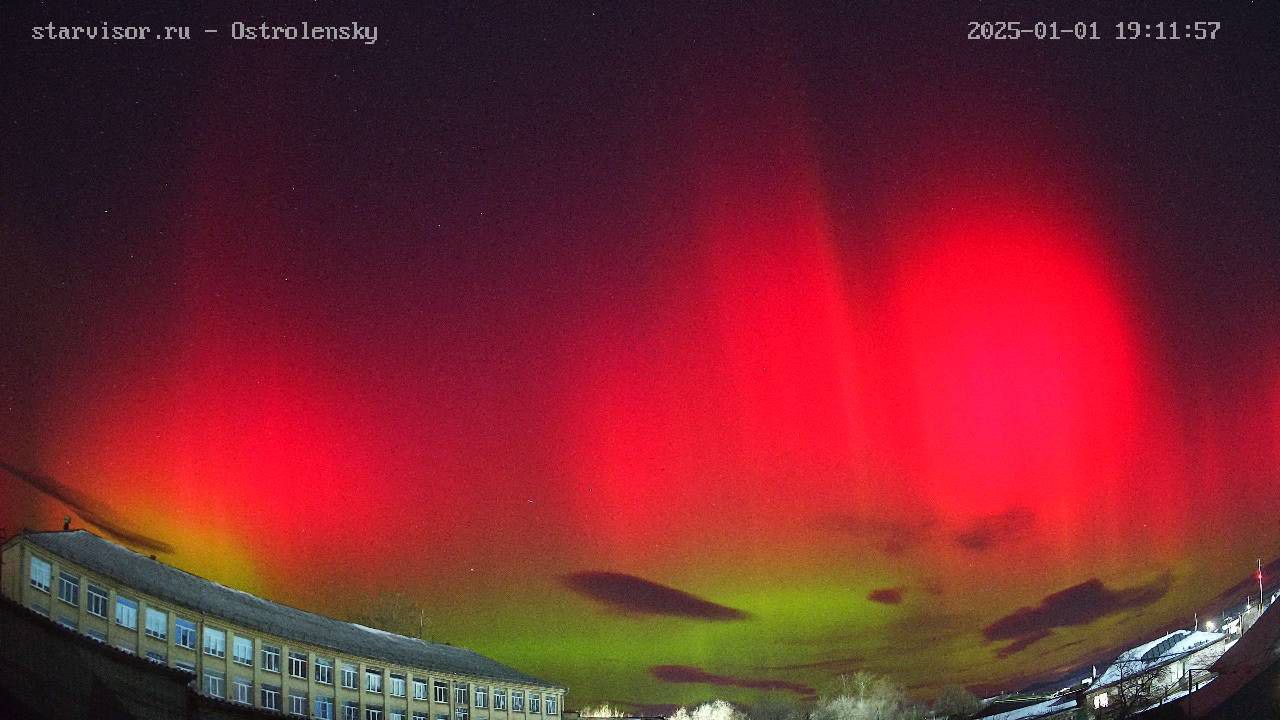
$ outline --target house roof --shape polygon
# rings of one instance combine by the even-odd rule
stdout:
[[[1142,674],[1167,664],[1195,651],[1226,638],[1226,634],[1213,632],[1178,630],[1122,653],[1090,687],[1094,689],[1111,685],[1127,677]]]
[[[186,572],[130,550],[83,530],[27,533],[23,536],[37,546],[150,595],[259,631],[328,648],[339,652],[408,666],[544,687],[556,686],[467,649],[430,642],[335,619],[276,603]]]
[[[1030,720],[1067,711],[1075,707],[1076,701],[1072,696],[1063,696],[1049,699],[1002,713],[984,717],[983,720]]]

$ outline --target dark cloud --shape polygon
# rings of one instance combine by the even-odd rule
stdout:
[[[748,619],[750,615],[743,611],[715,603],[680,590],[635,576],[621,573],[600,571],[584,571],[561,577],[562,583],[571,590],[626,614],[672,616],[709,621],[731,621]]]
[[[97,527],[109,536],[135,548],[154,552],[170,554],[175,550],[167,543],[127,528],[116,512],[106,505],[52,478],[19,469],[4,462],[0,462],[0,467],[37,490],[65,504],[85,521]]]
[[[1012,508],[1004,512],[974,519],[953,536],[956,543],[964,548],[980,552],[988,550],[999,545],[1015,542],[1029,535],[1035,525],[1035,514],[1027,508]]]
[[[1171,579],[1167,573],[1147,584],[1116,590],[1108,589],[1099,579],[1095,578],[1047,596],[1036,607],[1023,607],[985,627],[982,634],[988,641],[1007,640],[1012,641],[997,651],[997,657],[1007,657],[1048,636],[1054,628],[1085,625],[1101,618],[1124,610],[1148,606],[1165,596],[1170,589]]]
[[[996,658],[1003,659],[1022,651],[1031,645],[1051,635],[1051,631],[1046,629],[1032,634],[1022,636],[997,650]]]
[[[781,690],[794,692],[802,696],[810,696],[815,694],[814,689],[805,685],[784,680],[763,678],[745,678],[734,676],[713,674],[696,667],[680,665],[660,665],[649,668],[650,674],[658,680],[671,683],[684,683],[705,684],[771,691]]]
[[[868,600],[874,602],[883,604],[896,605],[901,603],[903,599],[904,589],[900,588],[882,588],[872,590],[868,595]]]

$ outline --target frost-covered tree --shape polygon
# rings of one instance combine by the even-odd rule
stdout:
[[[902,720],[910,708],[904,692],[887,677],[867,672],[859,672],[852,675],[841,675],[826,694],[821,698],[811,715],[811,720]]]
[[[975,715],[981,709],[981,703],[975,695],[964,688],[957,685],[949,685],[944,687],[933,705],[934,715],[939,718],[948,718],[952,720],[957,720]]]
[[[622,718],[627,717],[627,713],[620,708],[616,708],[607,703],[598,706],[582,708],[579,712],[580,718]]]
[[[691,711],[683,707],[679,708],[668,720],[748,720],[747,716],[730,703],[723,700],[717,700],[697,706]]]

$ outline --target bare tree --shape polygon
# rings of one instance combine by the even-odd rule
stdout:
[[[932,706],[935,717],[956,720],[973,717],[981,708],[981,704],[978,698],[966,689],[957,685],[948,685],[943,688]]]
[[[1118,720],[1134,717],[1160,700],[1163,692],[1163,686],[1160,680],[1163,670],[1147,670],[1140,662],[1124,663],[1121,667],[1120,680],[1114,685],[1103,716],[1111,720]]]
[[[384,592],[370,599],[354,612],[348,614],[348,620],[362,625],[428,641],[432,641],[430,620],[425,607],[412,597],[402,592]]]
[[[811,716],[811,720],[900,720],[910,711],[904,691],[887,677],[867,672],[859,672],[852,675],[842,675],[837,678],[830,691],[820,699]]]

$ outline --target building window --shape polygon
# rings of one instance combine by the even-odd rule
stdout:
[[[203,648],[203,652],[207,655],[220,658],[225,658],[225,631],[206,626],[204,629]]]
[[[421,700],[427,700],[427,682],[416,678],[413,681],[414,699]]]
[[[558,698],[553,695],[547,695],[545,701],[545,710],[547,715],[559,715],[558,702]]]
[[[366,707],[365,712],[365,720],[383,720],[383,711],[382,707],[376,706]]]
[[[511,709],[515,712],[524,712],[524,692],[519,690],[513,690],[511,694]]]
[[[366,683],[365,687],[366,691],[376,693],[382,692],[382,682],[383,678],[381,669],[375,668],[366,668],[365,677],[366,675]]]
[[[1109,702],[1108,694],[1105,692],[1094,696],[1093,705],[1095,709],[1108,708]]]
[[[476,686],[474,693],[474,707],[479,708],[487,708],[487,702],[488,688],[483,686]]]
[[[333,720],[333,697],[319,696],[315,700],[314,716],[319,720]]]
[[[397,710],[393,709],[388,711],[388,720],[405,720],[405,711],[401,710]]]
[[[433,693],[434,701],[440,703],[448,703],[448,687],[447,683],[440,681],[434,681],[433,686]]]
[[[137,614],[138,606],[137,602],[124,596],[117,595],[115,619],[116,623],[121,626],[130,629],[137,629]]]
[[[146,651],[146,658],[161,665],[167,664],[167,657],[162,653],[154,651]]]
[[[134,655],[136,654],[133,648],[122,644],[120,644],[115,647],[120,651],[130,655]]]
[[[449,716],[445,713],[441,713],[436,715],[436,720],[449,720]]]
[[[405,696],[406,689],[405,676],[396,674],[389,674],[389,691],[392,696],[401,697]]]
[[[175,637],[174,641],[175,645],[189,649],[195,650],[196,634],[196,626],[194,622],[177,616],[174,623]]]
[[[532,692],[529,695],[529,713],[534,714],[540,714],[540,695]]]
[[[99,631],[91,629],[86,629],[85,634],[89,637],[100,642],[106,642],[106,638],[105,634]]]
[[[274,710],[280,710],[280,688],[277,686],[267,685],[263,684],[261,690],[261,707]]]
[[[206,670],[204,674],[204,689],[206,694],[214,697],[221,698],[225,698],[225,676],[223,673]]]
[[[465,683],[455,683],[454,687],[455,705],[459,705],[464,706],[469,704],[469,684]]]
[[[412,720],[427,720],[427,713],[419,711],[414,711],[412,714]]]
[[[243,704],[252,704],[252,681],[247,678],[236,676],[233,681],[233,698],[235,702]]]
[[[167,639],[168,621],[168,616],[167,612],[150,607],[145,608],[145,635],[162,641]]]
[[[320,684],[332,685],[333,681],[332,677],[333,659],[316,657],[314,661],[315,669],[315,681]]]
[[[358,703],[351,701],[347,701],[343,707],[343,720],[359,720],[359,708]]]
[[[344,662],[341,665],[341,677],[342,687],[348,689],[357,689],[357,670],[356,666]]]
[[[241,665],[252,666],[253,648],[253,639],[237,636],[233,636],[233,662]]]
[[[493,693],[493,710],[506,710],[507,701],[507,695],[505,689],[495,689]]]
[[[80,582],[79,577],[63,572],[59,572],[59,585],[58,596],[60,600],[74,606],[79,606],[79,598]]]
[[[291,691],[289,696],[290,706],[289,713],[296,716],[301,716],[305,717],[307,713],[308,703],[308,697],[304,694],[296,694]]]
[[[106,617],[108,602],[108,595],[107,591],[92,584],[87,585],[87,598],[86,609],[88,613],[105,619]]]
[[[469,710],[465,707],[456,707],[454,713],[455,720],[468,720],[469,714]]]
[[[291,677],[305,680],[308,661],[308,657],[305,653],[293,652],[289,652],[289,673]]]
[[[195,670],[194,664],[182,661],[174,662],[174,667],[185,671],[194,674]]]
[[[51,581],[51,574],[52,568],[50,563],[37,557],[31,557],[30,562],[30,582],[31,586],[43,592],[49,592]]]
[[[57,623],[70,630],[77,630],[78,621],[76,619],[65,616],[59,616]]]
[[[279,672],[280,664],[280,648],[276,646],[272,646],[263,644],[261,652],[261,664],[263,670],[271,672]]]

